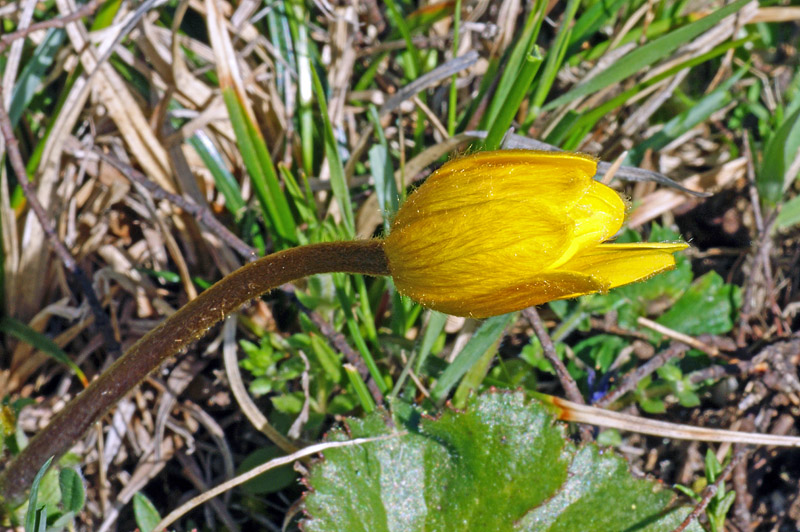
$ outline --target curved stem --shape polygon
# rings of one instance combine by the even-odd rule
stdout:
[[[166,360],[204,335],[214,325],[247,302],[285,283],[314,274],[333,272],[359,273],[369,275],[389,275],[387,260],[380,240],[314,244],[290,249],[264,257],[233,272],[181,308],[144,336],[87,388],[66,405],[18,456],[14,458],[0,475],[0,497],[4,502],[14,504],[20,502],[39,468],[51,456],[60,457],[98,420],[127,393]]]

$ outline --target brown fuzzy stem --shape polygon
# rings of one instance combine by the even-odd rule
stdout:
[[[380,240],[314,244],[290,249],[264,257],[233,272],[181,308],[134,344],[130,349],[52,419],[48,426],[36,435],[22,452],[12,460],[0,475],[0,500],[13,505],[20,502],[42,464],[51,456],[60,457],[98,420],[126,394],[166,360],[204,335],[213,326],[247,302],[285,283],[314,274],[333,272],[359,273],[369,275],[389,275],[387,260]]]

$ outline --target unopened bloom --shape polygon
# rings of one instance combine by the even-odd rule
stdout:
[[[603,243],[621,229],[627,205],[616,191],[594,180],[596,160],[588,156],[572,153],[554,153],[519,150],[505,150],[479,153],[450,161],[430,176],[425,183],[409,196],[397,213],[384,247],[396,288],[401,293],[433,309],[453,315],[484,317],[502,314],[550,301],[605,291],[618,286],[642,280],[674,267],[673,253],[688,247],[682,243],[639,243],[625,244]]]

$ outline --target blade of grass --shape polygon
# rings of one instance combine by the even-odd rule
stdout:
[[[211,140],[205,132],[200,130],[190,137],[187,141],[196,151],[213,177],[216,186],[225,199],[225,205],[236,221],[240,220],[246,207],[238,183],[227,167],[222,157]]]
[[[698,20],[654,40],[645,45],[634,50],[602,72],[585,83],[581,83],[568,92],[545,105],[543,110],[550,110],[619,82],[665,57],[680,46],[690,41],[717,24],[726,17],[736,12],[751,0],[738,0]]]
[[[24,67],[13,90],[11,102],[8,112],[12,127],[16,127],[20,118],[34,97],[49,69],[52,65],[56,54],[60,49],[67,33],[62,29],[49,29]]]
[[[448,120],[447,124],[449,136],[455,135],[457,103],[457,76],[454,74],[451,79],[448,104]],[[452,54],[453,58],[457,56],[460,39],[461,15],[461,0],[456,0],[454,12]]]
[[[344,226],[346,232],[345,237],[349,239],[353,238],[355,234],[355,228],[354,215],[347,183],[336,140],[328,112],[326,96],[320,80],[315,69],[311,69],[315,94],[318,103],[323,124],[325,151],[330,171],[330,177],[333,194],[339,205]]]
[[[452,404],[457,408],[463,408],[466,404],[469,395],[477,390],[486,376],[492,360],[495,358],[502,336],[499,336],[469,369],[462,379],[453,395]]]
[[[298,79],[297,78],[298,101],[299,105],[298,116],[300,124],[300,136],[303,167],[307,175],[312,175],[314,166],[314,120],[312,106],[313,92],[311,71],[312,67],[310,57],[307,18],[303,2],[298,0],[293,0],[287,4],[289,16],[288,20],[293,42],[293,46],[296,59]]]
[[[390,222],[398,208],[399,202],[398,190],[394,175],[394,169],[389,154],[389,146],[382,126],[381,126],[377,110],[373,105],[369,107],[369,118],[373,125],[378,138],[379,143],[371,147],[369,151],[370,171],[374,181],[377,200],[383,217],[384,229],[388,234]]]
[[[598,120],[617,107],[622,105],[629,99],[645,89],[676,74],[682,70],[698,65],[723,54],[728,50],[737,48],[747,43],[758,39],[758,35],[752,35],[741,39],[723,43],[710,51],[688,60],[667,70],[660,74],[638,84],[597,107],[585,113],[573,121],[569,128],[562,128],[560,124],[553,131],[561,130],[568,136],[561,142],[553,142],[559,144],[565,149],[574,149],[592,128]]]
[[[229,87],[222,90],[223,96],[244,162],[253,182],[254,188],[266,221],[280,239],[282,245],[295,244],[297,240],[295,222],[287,200],[277,177],[272,160],[263,137],[257,127],[253,124],[238,98],[234,88]]]
[[[570,38],[567,54],[570,57],[574,56],[579,50],[583,43],[599,30],[603,25],[608,24],[611,19],[615,17],[617,13],[627,0],[601,0],[594,3],[587,9],[583,13],[574,24]]]
[[[409,59],[405,64],[405,68],[406,74],[409,80],[413,80],[417,78],[421,70],[421,61],[419,51],[413,42],[409,28],[396,3],[394,0],[386,0],[385,4],[397,30],[401,35],[407,46],[406,55]]]
[[[53,461],[53,457],[51,457],[41,467],[34,478],[32,485],[25,517],[25,528],[26,532],[45,530],[46,526],[46,505],[39,506],[38,495],[41,481]]]
[[[510,95],[516,89],[514,82],[519,76],[530,56],[534,51],[535,45],[544,17],[544,12],[547,2],[539,0],[529,15],[520,37],[508,58],[491,101],[481,119],[479,129],[485,130],[495,123],[498,115],[506,106]]]
[[[504,332],[514,321],[516,314],[513,313],[490,318],[485,321],[466,344],[455,360],[442,374],[431,391],[432,398],[437,402],[445,398],[452,388],[502,336]]]
[[[785,190],[790,186],[796,176],[790,176],[786,175],[800,149],[800,108],[784,120],[773,135],[771,135],[765,145],[763,159],[756,177],[756,183],[759,193],[763,200],[772,205],[777,204],[781,199]]]
[[[306,224],[310,227],[314,227],[318,225],[318,220],[316,208],[312,193],[305,189],[301,189],[295,178],[285,165],[279,164],[278,169],[282,176],[285,184],[286,191],[290,196],[302,222]],[[307,243],[302,240],[307,237],[302,231],[297,234],[301,243]],[[303,181],[307,186],[307,180]]]
[[[638,166],[647,150],[659,150],[678,137],[709,118],[712,114],[726,105],[733,99],[729,91],[732,86],[744,75],[749,68],[749,64],[737,72],[716,89],[703,97],[688,109],[668,121],[661,130],[644,141],[629,152],[623,164]]]
[[[424,364],[426,359],[430,354],[434,344],[444,329],[447,319],[447,315],[436,311],[430,310],[429,315],[428,323],[425,329],[418,350],[418,359],[416,363],[416,372],[420,371]]]
[[[534,118],[539,114],[541,107],[549,93],[556,76],[561,67],[568,48],[572,31],[571,26],[579,4],[579,0],[568,0],[555,41],[548,51],[545,66],[537,83],[534,95],[531,101],[532,105],[525,121],[526,124],[532,123]]]
[[[483,143],[483,150],[494,150],[498,149],[522,103],[532,82],[542,63],[542,58],[537,47],[535,45],[532,54],[528,56],[513,84],[506,103],[499,111]]]
[[[348,331],[364,361],[369,372],[382,394],[386,394],[389,389],[376,363],[374,358],[365,341],[352,310],[356,303],[348,293],[349,278],[344,276],[335,274],[334,277],[337,299],[344,314]]]
[[[88,381],[85,375],[82,371],[57,344],[48,338],[19,320],[8,316],[0,317],[0,333],[12,336],[28,344],[62,364],[70,368],[79,379],[84,387],[88,386]]]
[[[375,403],[369,392],[369,390],[359,374],[357,369],[351,364],[344,364],[343,367],[350,382],[353,387],[357,397],[363,408],[366,413],[372,412],[375,408]]]
[[[800,196],[797,196],[783,204],[780,212],[777,218],[776,222],[778,229],[785,229],[800,224]]]

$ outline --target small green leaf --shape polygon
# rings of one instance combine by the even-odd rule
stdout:
[[[717,272],[711,271],[696,280],[684,294],[672,307],[657,320],[659,324],[690,335],[709,334],[723,334],[730,331],[733,327],[736,314],[741,303],[740,288],[734,285],[726,284]]]
[[[161,516],[153,504],[146,496],[137,491],[133,498],[133,510],[136,523],[141,532],[152,532],[154,528],[161,520]]]
[[[79,473],[71,468],[63,468],[59,474],[59,485],[61,493],[62,502],[66,510],[71,512],[78,513],[83,507],[85,500],[85,493],[82,479]]]

